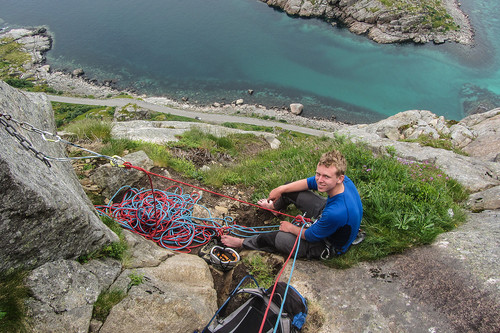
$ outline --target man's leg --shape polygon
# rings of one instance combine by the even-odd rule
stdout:
[[[270,252],[276,252],[275,243],[275,238],[279,231],[274,231],[272,232],[264,233],[245,238],[241,238],[228,235],[224,235],[220,238],[223,244],[228,247],[235,248],[239,248],[243,247],[247,249],[256,250],[260,250]]]
[[[309,190],[305,191],[293,192],[288,193],[284,193],[279,199],[274,202],[274,209],[277,210],[285,209],[288,205],[293,204],[304,214],[304,217],[312,218],[316,218],[320,215],[326,204],[326,198],[319,195]]]
[[[274,252],[278,252],[288,256],[293,249],[297,236],[290,233],[278,231],[273,232],[265,233],[246,238],[245,239],[227,235],[222,236],[222,242],[227,246],[237,248],[243,247],[247,249],[264,251],[273,253]],[[311,243],[301,239],[300,244],[299,251],[297,255],[298,258],[302,258],[315,259],[319,258],[325,247],[324,242]]]
[[[242,244],[244,248],[255,250],[259,250],[269,252],[276,252],[275,244],[275,240],[276,236],[280,231],[272,231],[274,232],[263,233],[255,236],[249,237],[244,239]]]
[[[312,243],[305,240],[301,238],[300,243],[297,255],[297,258],[302,258],[315,259],[319,258],[321,254],[325,247],[323,242]],[[275,238],[275,246],[276,250],[282,254],[289,255],[292,250],[296,240],[298,237],[290,233],[284,232],[279,232]]]

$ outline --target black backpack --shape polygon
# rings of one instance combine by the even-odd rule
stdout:
[[[268,305],[273,288],[265,289],[259,287],[253,276],[249,275],[243,278],[201,333],[258,333],[263,320],[266,309]],[[306,300],[293,286],[289,286],[286,292],[287,284],[283,282],[278,282],[275,289],[262,332],[272,333],[276,324],[282,303],[286,293],[285,303],[279,320],[279,324],[276,332],[283,333],[291,333],[300,331],[305,321],[308,309]],[[225,308],[229,301],[235,296],[244,293],[249,294],[250,298],[243,304],[230,314],[222,319],[218,317],[220,312]],[[239,288],[244,280],[249,277],[257,284],[257,288]]]

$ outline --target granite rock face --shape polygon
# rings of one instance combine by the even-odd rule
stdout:
[[[466,44],[471,44],[473,39],[473,33],[468,19],[460,10],[456,3],[452,1],[443,1],[442,4],[447,13],[460,28],[458,31],[433,29],[431,24],[427,22],[426,13],[417,11],[411,6],[396,8],[388,7],[378,0],[260,0],[272,7],[280,8],[289,15],[304,17],[315,17],[335,24],[338,22],[346,26],[352,33],[363,34],[377,43],[400,43],[404,42],[425,43],[432,41],[437,44],[451,41]]]
[[[132,270],[124,270],[110,288],[127,290],[127,296],[113,308],[99,332],[103,333],[126,332],[167,332],[176,333],[191,332],[203,329],[217,309],[216,301],[217,297],[209,269],[205,261],[197,256],[177,253],[163,261],[159,265],[152,267],[137,268]],[[130,283],[130,276],[142,276],[142,283],[137,286]]]
[[[142,172],[134,169],[129,169],[113,167],[109,164],[101,165],[90,178],[92,182],[98,186],[101,191],[102,195],[109,199],[111,199],[116,193],[120,189],[125,186],[135,187],[146,174]],[[140,167],[149,172],[153,166],[153,161],[148,157],[144,151],[139,151],[127,155],[123,157],[124,161],[129,162],[133,165]]]
[[[47,263],[32,271],[25,281],[34,296],[28,300],[29,315],[32,319],[34,331],[41,332],[75,332],[84,333],[88,332],[89,323],[92,315],[93,305],[99,295],[99,285],[97,277],[85,269],[75,261],[60,260]]]
[[[51,157],[66,157],[63,144],[45,141],[40,134],[29,130],[27,125],[22,127],[8,117],[27,123],[40,130],[55,133],[55,128],[52,108],[46,96],[42,94],[33,94],[19,91],[0,81],[0,103],[1,109],[0,140],[2,148],[0,152],[0,195],[2,202],[0,209],[0,271],[15,267],[33,268],[58,259],[75,258],[82,254],[98,249],[111,242],[118,240],[117,236],[102,223],[91,203],[85,194],[69,162],[50,162],[51,168],[41,158],[37,158],[35,152],[39,152]],[[22,145],[32,149],[27,150]]]

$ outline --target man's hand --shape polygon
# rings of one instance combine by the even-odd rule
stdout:
[[[269,194],[267,199],[272,201],[274,202],[281,197],[281,196],[283,192],[283,186],[280,186],[272,190],[271,191]]]
[[[291,233],[297,236],[301,232],[301,228],[287,221],[281,221],[280,224],[279,230],[283,232],[286,232]],[[303,229],[301,236],[302,239],[305,239],[304,232],[304,230]]]

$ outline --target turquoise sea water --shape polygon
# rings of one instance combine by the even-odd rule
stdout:
[[[470,16],[476,31],[476,45],[472,48],[453,44],[437,45],[379,45],[362,36],[355,36],[345,29],[334,27],[318,20],[293,18],[257,0],[150,0],[144,1],[122,0],[0,0],[0,27],[47,26],[56,40],[47,61],[55,68],[66,69],[83,68],[87,76],[101,80],[114,78],[120,87],[132,87],[142,93],[179,99],[184,96],[198,103],[229,102],[242,97],[246,102],[274,106],[286,106],[294,102],[305,104],[304,116],[334,117],[341,121],[358,122],[372,122],[408,109],[425,109],[454,120],[462,119],[465,111],[480,104],[500,106],[500,26],[497,16],[500,11],[499,0],[484,0],[479,4],[471,0],[462,0],[462,7]],[[252,96],[247,93],[248,88],[255,91]]]

